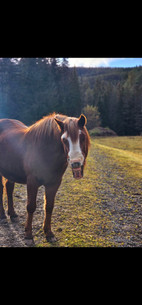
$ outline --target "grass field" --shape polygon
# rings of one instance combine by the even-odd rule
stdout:
[[[73,179],[70,168],[68,168],[63,178],[62,184],[56,196],[56,200],[52,220],[52,228],[57,238],[57,242],[50,244],[45,241],[42,229],[36,232],[35,241],[36,246],[47,247],[93,247],[142,246],[141,237],[141,222],[142,214],[141,210],[142,188],[142,137],[111,137],[109,138],[103,138],[91,139],[91,146],[85,170],[84,178],[80,180]]]
[[[135,177],[137,177],[142,178],[142,137],[138,136],[133,136],[129,137],[120,137],[100,138],[95,139],[95,143],[104,149],[104,152],[108,153],[113,158],[122,165],[123,168],[125,168],[127,174],[129,174]]]

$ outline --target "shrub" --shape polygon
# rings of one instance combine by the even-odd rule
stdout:
[[[99,137],[97,136],[104,137],[117,136],[117,134],[112,130],[109,128],[98,127],[91,129],[89,132],[90,136],[95,137]]]
[[[83,108],[83,112],[87,118],[87,127],[89,130],[94,128],[100,126],[100,114],[97,107],[96,106],[92,106],[88,105]]]

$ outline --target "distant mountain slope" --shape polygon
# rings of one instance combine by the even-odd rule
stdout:
[[[103,80],[107,81],[116,82],[124,80],[128,77],[128,73],[134,68],[103,68],[105,67],[97,68],[91,68],[77,67],[77,73],[80,78],[84,78],[84,77],[88,79],[88,81],[99,77]]]

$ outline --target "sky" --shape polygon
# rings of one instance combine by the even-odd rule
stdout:
[[[83,67],[133,67],[142,65],[142,58],[68,58],[69,65],[70,67],[74,66],[78,67],[82,66]]]

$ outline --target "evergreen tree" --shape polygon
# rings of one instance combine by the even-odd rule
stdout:
[[[116,118],[115,127],[114,131],[116,131],[118,135],[124,135],[124,113],[123,109],[124,105],[124,89],[123,87],[119,82],[118,87],[118,92],[117,90],[118,98],[118,103],[116,109]]]
[[[69,87],[68,97],[67,102],[66,108],[68,116],[69,115],[74,116],[78,116],[80,114],[81,110],[81,101],[80,90],[76,68],[74,67],[70,74]]]
[[[69,58],[63,58],[62,61],[62,67],[68,67],[69,66],[68,59]]]

